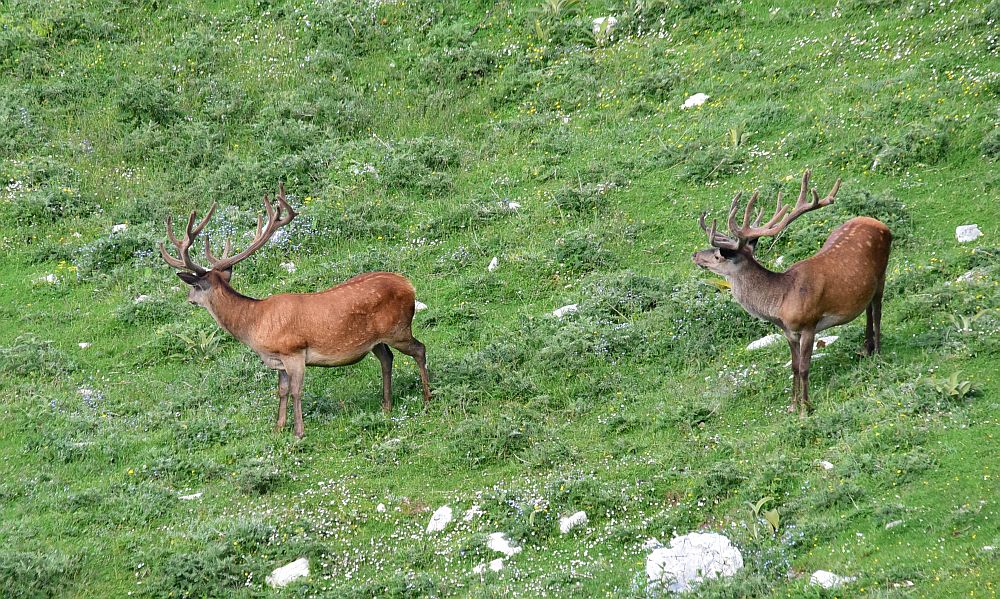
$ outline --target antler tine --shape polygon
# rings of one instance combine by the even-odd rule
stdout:
[[[186,270],[200,274],[205,274],[208,270],[194,262],[191,258],[189,253],[191,245],[196,237],[206,225],[214,212],[216,204],[214,204],[196,228],[194,224],[196,217],[196,211],[192,211],[188,219],[183,240],[178,240],[173,230],[171,216],[167,215],[166,222],[167,237],[177,250],[179,258],[174,258],[168,254],[163,243],[158,244],[161,254],[167,264],[175,268]]]
[[[738,242],[728,237],[717,232],[717,220],[713,218],[711,229],[708,228],[705,223],[706,212],[702,212],[699,219],[700,226],[707,235],[709,243],[714,247],[729,249],[736,249],[738,246]]]
[[[277,196],[278,204],[277,208],[272,205],[269,194],[264,193],[263,202],[267,216],[267,221],[265,225],[263,215],[258,215],[256,232],[253,240],[247,248],[233,256],[225,256],[213,263],[213,269],[222,270],[230,268],[235,264],[244,259],[265,245],[277,230],[292,220],[296,214],[285,201],[283,185],[281,185]],[[229,245],[225,253],[229,252]],[[282,213],[287,210],[286,214]]]

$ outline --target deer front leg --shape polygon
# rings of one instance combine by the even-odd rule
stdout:
[[[800,417],[805,418],[812,408],[808,393],[808,383],[811,360],[815,335],[815,329],[806,329],[800,332],[799,341],[799,350],[800,392],[799,411]]]
[[[787,411],[791,413],[798,411],[799,400],[801,385],[800,378],[799,337],[798,333],[791,331],[785,331],[785,335],[790,347],[791,353],[791,365],[793,378],[792,401],[788,407]]]
[[[304,437],[304,427],[301,400],[304,382],[305,367],[305,360],[303,355],[295,356],[283,357],[282,362],[290,382],[290,392],[293,401],[294,421],[294,434],[299,438]]]
[[[286,371],[278,370],[278,387],[279,403],[277,419],[274,431],[279,432],[283,429],[286,423],[287,405],[287,401],[290,388],[290,380]]]

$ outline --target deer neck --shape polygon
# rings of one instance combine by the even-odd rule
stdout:
[[[778,314],[785,295],[787,284],[785,274],[769,271],[752,258],[747,257],[735,273],[725,277],[731,286],[733,297],[751,314],[757,317],[780,325]]]
[[[258,310],[259,300],[242,295],[222,280],[219,284],[215,285],[206,308],[220,326],[242,342],[247,342],[258,317]]]

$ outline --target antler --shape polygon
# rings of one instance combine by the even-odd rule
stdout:
[[[180,241],[175,237],[172,227],[172,218],[168,215],[166,219],[166,230],[168,238],[178,250],[179,259],[170,256],[162,242],[159,243],[159,249],[164,260],[172,267],[201,274],[205,274],[209,270],[193,262],[189,254],[190,248],[195,238],[203,229],[213,214],[218,204],[213,202],[212,207],[198,225],[194,228],[194,222],[196,218],[196,212],[192,211],[188,219],[184,239]]]
[[[755,191],[745,207],[742,225],[738,227],[736,218],[742,193],[737,193],[732,202],[728,216],[728,225],[732,238],[717,232],[714,219],[711,230],[705,227],[705,212],[700,217],[700,227],[708,233],[709,241],[712,246],[724,249],[736,250],[761,237],[777,235],[789,224],[804,213],[832,204],[842,182],[839,177],[827,196],[821,200],[815,188],[810,190],[809,185],[811,171],[807,169],[803,175],[800,192],[796,202],[789,213],[790,207],[782,204],[780,190],[777,196],[776,208],[773,215],[761,228],[760,221],[763,215],[763,209],[759,210],[751,225],[754,204],[760,195]],[[806,201],[811,190],[812,201]]]
[[[283,183],[279,183],[279,192],[276,198],[278,204],[277,209],[272,205],[269,196],[265,193],[263,200],[268,219],[265,227],[262,216],[258,216],[256,233],[253,240],[248,247],[241,252],[233,256],[229,256],[231,249],[231,241],[226,240],[222,257],[217,259],[211,252],[209,239],[206,235],[206,257],[210,261],[212,269],[217,271],[226,270],[247,257],[265,245],[268,241],[279,228],[289,223],[297,214],[286,201]]]

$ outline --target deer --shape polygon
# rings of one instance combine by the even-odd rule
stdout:
[[[841,186],[839,177],[827,196],[821,199],[815,188],[809,188],[811,172],[807,169],[803,174],[799,196],[794,206],[784,205],[779,191],[774,215],[762,225],[763,208],[750,220],[760,191],[755,191],[747,203],[740,224],[737,219],[742,192],[735,194],[728,215],[729,236],[717,231],[717,220],[713,220],[710,228],[706,226],[706,212],[701,213],[699,223],[712,247],[692,254],[695,265],[722,276],[729,283],[733,297],[751,315],[770,322],[780,327],[790,347],[793,379],[792,399],[787,411],[806,417],[812,409],[808,393],[809,372],[816,333],[851,321],[866,312],[866,328],[863,355],[879,354],[881,347],[881,316],[886,270],[893,237],[888,227],[876,219],[863,216],[852,218],[832,231],[819,251],[812,256],[794,264],[781,273],[769,271],[755,259],[754,251],[759,238],[776,236],[801,215],[832,204]]]
[[[190,256],[190,248],[211,218],[217,206],[216,201],[196,226],[196,211],[191,211],[183,238],[179,240],[174,233],[170,215],[166,219],[166,235],[177,251],[177,258],[168,253],[163,242],[158,243],[162,258],[189,287],[188,302],[207,309],[218,325],[255,352],[267,367],[277,371],[279,406],[274,432],[282,431],[286,424],[288,396],[293,399],[295,436],[302,439],[304,432],[301,400],[306,366],[331,367],[353,365],[372,352],[381,364],[383,391],[382,408],[387,415],[392,409],[392,383],[393,349],[413,357],[419,369],[425,411],[431,401],[425,346],[413,336],[411,329],[415,308],[415,289],[411,282],[399,274],[387,272],[371,272],[360,274],[327,290],[313,293],[283,293],[260,299],[250,298],[234,290],[230,283],[234,266],[267,244],[276,231],[290,222],[297,214],[287,202],[283,183],[279,185],[275,207],[266,193],[262,199],[268,222],[258,215],[256,233],[245,249],[231,256],[232,242],[226,238],[222,255],[217,258],[212,251],[209,236],[205,235],[204,253],[208,268],[195,263]]]

